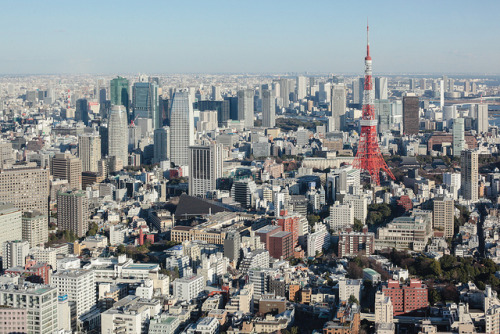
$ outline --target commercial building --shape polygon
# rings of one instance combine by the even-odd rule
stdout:
[[[157,129],[161,127],[163,122],[161,115],[159,111],[159,101],[158,90],[159,88],[157,82],[135,82],[132,88],[132,96],[134,119],[139,118],[147,118],[152,120],[153,129]]]
[[[110,81],[110,99],[111,105],[123,106],[128,113],[129,107],[129,80],[125,78],[121,77],[117,77]]]
[[[331,230],[339,230],[344,228],[354,226],[354,206],[347,203],[345,204],[341,204],[337,200],[330,208],[330,215],[327,220]]]
[[[389,280],[386,287],[385,285],[382,289],[382,293],[391,300],[393,308],[393,315],[395,316],[412,312],[418,310],[423,310],[429,306],[428,299],[428,289],[419,279],[410,279],[409,284],[401,284],[397,281],[393,280]]]
[[[176,298],[181,300],[190,301],[193,299],[198,297],[205,287],[205,278],[202,276],[192,276],[185,278],[180,278],[176,279],[173,283],[173,292]]]
[[[410,135],[414,134],[418,134],[419,130],[419,98],[416,96],[403,96],[403,130],[404,134]]]
[[[463,149],[465,149],[465,126],[464,119],[462,118],[457,118],[453,120],[453,127],[452,131],[453,139],[453,156],[458,157],[460,156]]]
[[[154,130],[154,162],[157,163],[171,159],[170,158],[170,128],[167,126],[165,126]]]
[[[237,94],[238,100],[238,120],[243,123],[245,128],[248,129],[254,126],[254,90],[252,89],[239,90]]]
[[[111,159],[113,156],[116,160],[116,165],[114,169],[118,171],[118,166],[128,166],[128,133],[127,112],[124,106],[113,105],[108,120],[108,155]]]
[[[51,173],[54,179],[67,180],[69,185],[70,189],[81,189],[81,183],[82,165],[80,159],[79,159],[68,153],[63,153],[61,154],[57,154],[52,158],[51,163]]]
[[[223,169],[223,144],[212,144],[209,146],[189,146],[189,196],[205,197],[216,190],[217,180],[222,177]]]
[[[271,90],[265,89],[262,92],[262,126],[264,127],[271,128],[275,127],[276,108],[275,103],[275,99]]]
[[[16,240],[21,240],[23,236],[22,229],[22,211],[9,203],[0,203],[0,249],[2,249],[0,255],[4,255],[3,251],[3,247],[4,243],[9,241]],[[5,266],[5,259],[4,261],[4,268]]]

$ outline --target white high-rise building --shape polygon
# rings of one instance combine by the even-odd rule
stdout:
[[[488,131],[489,126],[488,119],[489,116],[488,111],[488,105],[484,104],[478,104],[476,107],[476,131],[479,133],[487,133]]]
[[[165,126],[154,130],[154,161],[157,163],[170,159],[170,128],[167,126]]]
[[[388,91],[387,78],[385,77],[378,77],[376,78],[375,79],[375,99],[382,100],[384,100],[388,98]]]
[[[298,76],[296,81],[297,99],[300,100],[301,100],[305,98],[307,94],[307,81],[306,77],[302,76]]]
[[[244,127],[248,129],[254,126],[254,90],[252,89],[239,90],[237,94],[238,100],[238,120],[244,123]]]
[[[171,111],[170,134],[170,155],[171,161],[180,166],[189,164],[189,152],[188,147],[194,145],[194,118],[192,102],[188,91],[184,90],[175,93],[172,102]]]
[[[368,212],[367,207],[368,207],[368,203],[367,198],[366,196],[362,194],[358,195],[347,194],[343,199],[343,203],[346,204],[350,204],[354,209],[354,218],[358,219],[359,220],[363,223],[365,223]],[[356,177],[359,174],[355,174]]]
[[[204,290],[205,286],[205,278],[200,275],[198,276],[194,276],[186,278],[180,278],[176,279],[173,283],[173,288],[174,296],[178,299],[187,301],[191,301],[193,299],[198,297],[200,293]]]
[[[15,240],[22,240],[22,211],[9,203],[0,203],[0,252],[4,252],[2,246],[5,242]],[[5,267],[5,260],[4,262],[4,269]],[[1,256],[4,253],[0,253]]]
[[[354,225],[354,206],[347,204],[340,204],[337,200],[330,208],[330,215],[328,218],[329,225],[332,230],[337,230],[341,229],[345,227],[352,226]]]
[[[262,92],[262,126],[265,127],[271,128],[275,127],[275,113],[276,109],[275,104],[275,100],[271,90],[264,89]]]
[[[385,297],[382,291],[377,291],[375,298],[375,324],[384,323],[393,323],[393,306],[390,297]]]
[[[81,161],[82,167],[82,172],[99,172],[98,163],[101,158],[101,137],[97,134],[93,134],[86,133],[78,135],[78,154]]]
[[[279,84],[280,92],[280,96],[283,102],[282,105],[284,108],[288,108],[290,103],[289,97],[290,93],[290,86],[289,79],[285,78],[281,78]]]
[[[22,213],[22,239],[27,241],[30,243],[30,247],[38,246],[47,242],[48,240],[48,217],[38,211],[29,210]]]
[[[124,106],[118,106],[114,105],[111,109],[108,122],[108,149],[109,157],[115,157],[121,161],[124,166],[128,165],[128,137],[127,114],[126,110]]]
[[[453,128],[452,132],[453,138],[453,156],[457,157],[461,155],[462,150],[466,149],[465,148],[465,128],[464,119],[462,118],[458,118],[453,121]]]
[[[307,256],[311,257],[315,257],[317,252],[321,252],[325,249],[328,249],[330,245],[330,239],[331,237],[327,230],[325,225],[320,223],[314,226],[315,232],[307,235]]]
[[[74,314],[78,318],[92,310],[96,304],[96,287],[94,275],[94,271],[90,270],[76,269],[77,270],[68,269],[70,270],[59,271],[53,274],[51,278],[51,285],[57,287],[59,295],[67,295],[69,302],[74,302]],[[72,328],[76,327],[76,323],[72,323]]]
[[[14,240],[12,241],[8,241],[3,244],[3,253],[2,257],[3,263],[3,268],[5,269],[13,267],[24,267],[26,263],[26,258],[29,253],[30,246],[28,241]]]
[[[361,280],[353,279],[346,279],[344,278],[339,280],[338,284],[339,296],[339,302],[346,302],[349,300],[350,296],[354,296],[359,302],[360,300],[361,294]]]
[[[463,150],[461,154],[461,175],[462,195],[465,200],[470,200],[474,202],[478,200],[478,179],[479,175],[478,166],[478,152],[471,150]]]
[[[222,178],[223,168],[223,144],[212,144],[209,146],[193,146],[189,147],[189,195],[193,196],[206,197],[208,192],[211,192],[216,190],[217,179]]]
[[[449,190],[453,195],[453,199],[458,200],[458,194],[461,187],[461,177],[460,173],[444,173],[443,176],[443,184],[446,185]]]

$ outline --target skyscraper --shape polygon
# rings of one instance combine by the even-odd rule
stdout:
[[[57,154],[52,158],[51,163],[51,173],[54,179],[67,180],[69,185],[70,189],[81,189],[81,182],[82,164],[80,160],[74,156],[68,153],[63,153],[61,154]]]
[[[433,219],[433,228],[444,232],[444,237],[449,238],[453,237],[454,231],[454,199],[447,197],[434,198]]]
[[[128,136],[127,117],[125,108],[122,106],[116,105],[112,107],[109,117],[108,124],[108,153],[109,157],[114,157],[121,162],[124,166],[128,166]]]
[[[86,125],[87,125],[89,121],[88,108],[88,103],[87,99],[78,99],[76,102],[75,120],[77,121],[81,121]]]
[[[193,196],[206,197],[208,193],[216,190],[217,179],[222,178],[223,166],[223,144],[212,144],[209,146],[193,146],[189,147],[189,195]]]
[[[101,158],[101,140],[100,136],[96,133],[83,133],[78,136],[78,154],[81,161],[82,168],[82,172],[98,172],[98,163]]]
[[[281,78],[279,83],[280,85],[280,96],[283,102],[283,106],[284,108],[288,108],[289,106],[290,100],[289,102],[290,88],[289,79],[285,78]]]
[[[306,77],[302,76],[298,76],[296,81],[297,99],[300,100],[301,100],[305,98],[307,94],[307,82]]]
[[[475,106],[476,110],[476,131],[479,133],[487,133],[489,128],[488,117],[489,117],[488,110],[488,105],[484,104],[479,104]]]
[[[194,123],[193,108],[189,93],[186,89],[175,93],[173,97],[171,109],[170,143],[171,148],[170,151],[170,157],[171,161],[180,166],[189,164],[189,152],[188,147],[194,145]]]
[[[463,149],[465,149],[465,135],[464,131],[465,131],[464,119],[462,118],[456,118],[453,122],[453,128],[452,132],[453,140],[453,156],[458,157],[460,156]]]
[[[128,118],[129,104],[129,83],[128,79],[122,77],[118,77],[111,80],[110,85],[110,100],[112,105],[120,106],[124,106],[126,111],[127,116]],[[127,117],[127,123],[130,121]]]
[[[238,120],[244,123],[244,127],[247,129],[254,126],[254,89],[244,89],[237,92],[238,102]]]
[[[418,134],[419,130],[419,98],[416,96],[403,96],[403,133],[409,135],[414,134]]]
[[[375,79],[375,99],[380,100],[384,100],[388,98],[388,93],[387,78],[385,77],[378,77],[376,78]]]
[[[478,166],[478,152],[473,150],[468,149],[461,152],[461,175],[462,195],[465,200],[470,200],[474,202],[478,200],[478,173],[479,175]]]
[[[346,92],[344,84],[337,84],[332,86],[331,107],[333,128],[327,130],[330,132],[335,131],[339,131],[343,130],[343,122],[345,114],[346,106]]]
[[[170,159],[170,129],[168,126],[164,126],[164,127],[154,130],[154,162],[157,163]]]
[[[218,101],[222,100],[221,93],[221,87],[218,85],[213,85],[212,88],[212,92],[211,96],[213,101]]]
[[[65,230],[73,232],[76,236],[81,237],[85,236],[85,235],[88,230],[88,200],[84,191],[77,191],[59,192],[57,196],[57,221],[59,230]]]
[[[233,231],[229,233],[228,233],[225,240],[224,241],[224,247],[223,249],[224,253],[224,257],[227,257],[230,261],[234,261],[236,263],[238,262],[240,255],[240,251],[241,247],[240,245],[241,241],[241,237],[238,231]]]
[[[161,128],[162,124],[162,116],[159,111],[159,107],[158,86],[155,82],[136,82],[133,86],[133,102],[134,118],[147,118],[152,119],[153,123],[153,129]]]
[[[275,109],[276,111],[274,95],[273,97],[272,92],[273,91],[267,90],[269,89],[264,89],[262,92],[262,126],[265,127],[271,128],[275,127]]]
[[[38,211],[30,211],[32,210],[23,212],[22,217],[22,239],[27,241],[30,243],[30,247],[33,247],[45,244],[48,240],[48,219],[47,215],[42,213]]]

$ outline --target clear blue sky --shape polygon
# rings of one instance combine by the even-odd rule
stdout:
[[[3,1],[0,13],[0,74],[48,73],[103,73],[108,74],[131,73],[300,72],[361,73],[363,69],[366,17],[370,19],[371,45],[374,73],[500,73],[499,0],[473,1],[426,0],[418,1],[349,1],[342,0],[308,1],[279,0],[229,1],[126,1],[103,0],[99,1],[19,1]]]

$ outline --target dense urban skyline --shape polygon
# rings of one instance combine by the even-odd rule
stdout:
[[[217,2],[166,3],[158,2],[145,4],[126,1],[119,4],[91,2],[83,6],[78,3],[51,2],[44,6],[37,6],[35,2],[26,1],[23,6],[8,2],[0,15],[0,24],[5,32],[0,39],[5,52],[0,55],[0,74],[84,73],[227,73],[308,72],[361,73],[362,63],[357,55],[363,52],[364,23],[370,15],[372,54],[376,60],[373,73],[452,73],[499,74],[497,59],[500,48],[495,42],[499,24],[495,16],[500,7],[497,1],[484,1],[479,7],[475,2],[453,1],[401,3],[394,1],[379,3],[362,2],[354,4],[329,1],[318,1],[308,5],[298,1],[237,3],[223,1]]]

